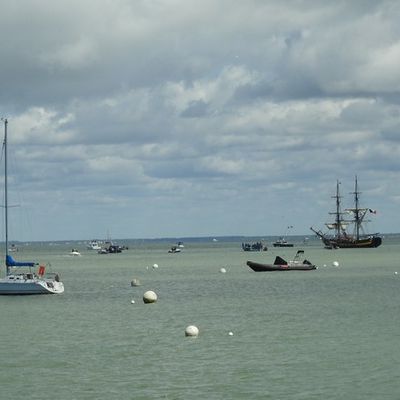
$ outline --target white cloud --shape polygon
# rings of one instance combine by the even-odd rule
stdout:
[[[48,109],[41,107],[33,107],[28,109],[25,113],[10,119],[10,123],[12,126],[11,136],[10,138],[12,142],[23,143],[38,144],[38,143],[55,145],[69,142],[75,137],[75,132],[67,127],[68,125],[73,122],[74,118],[72,114],[68,114],[60,115],[57,111]]]

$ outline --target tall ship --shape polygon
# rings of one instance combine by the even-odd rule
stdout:
[[[354,197],[354,207],[345,209],[342,213],[341,206],[341,197],[339,189],[340,182],[337,180],[336,189],[336,195],[331,197],[335,199],[336,204],[336,208],[334,212],[328,213],[334,217],[334,221],[324,224],[332,233],[325,234],[321,230],[317,230],[312,227],[310,228],[316,235],[320,237],[327,248],[374,248],[382,245],[382,239],[378,233],[372,234],[365,233],[364,224],[369,221],[365,218],[370,214],[376,214],[375,210],[368,208],[360,208],[359,201],[361,192],[358,189],[358,181],[356,175],[355,180],[355,188],[353,193]]]

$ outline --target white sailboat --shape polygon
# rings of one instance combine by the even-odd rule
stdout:
[[[4,179],[5,201],[4,207],[5,211],[5,245],[6,259],[5,261],[6,273],[5,277],[0,279],[0,295],[21,295],[44,294],[59,294],[64,292],[64,286],[60,279],[58,274],[52,274],[46,273],[46,267],[33,262],[18,262],[9,254],[8,243],[8,195],[7,172],[7,127],[8,123],[7,119],[1,119],[4,123],[4,140],[3,144],[4,160]],[[38,271],[36,273],[36,267],[38,267]],[[19,270],[18,273],[14,271]]]

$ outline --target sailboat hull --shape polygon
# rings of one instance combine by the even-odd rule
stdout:
[[[14,279],[9,276],[3,279],[0,279],[0,295],[24,295],[47,294],[60,294],[64,292],[64,286],[62,282],[58,282],[53,280],[37,279],[30,279],[24,280]]]

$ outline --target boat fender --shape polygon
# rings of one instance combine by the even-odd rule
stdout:
[[[39,267],[38,274],[39,276],[43,276],[45,272],[45,267],[44,265],[40,265]]]

